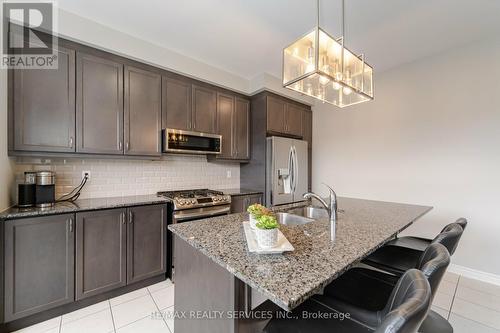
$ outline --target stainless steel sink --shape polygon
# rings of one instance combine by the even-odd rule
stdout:
[[[289,212],[289,213],[311,219],[328,218],[329,216],[327,210],[326,210],[322,208],[311,206],[308,206],[304,207],[296,208],[287,212]]]
[[[296,225],[303,225],[314,221],[314,219],[309,218],[289,213],[277,213],[276,216],[279,223],[285,225],[291,226]]]

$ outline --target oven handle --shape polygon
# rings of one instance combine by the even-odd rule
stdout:
[[[211,216],[230,212],[230,207],[224,207],[226,208],[216,210],[200,212],[201,213],[183,214],[178,215],[174,214],[174,219],[177,221],[181,221],[186,219],[190,219],[198,217],[209,217]]]

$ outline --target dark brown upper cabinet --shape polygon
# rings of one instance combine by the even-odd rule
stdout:
[[[50,152],[57,152],[66,153],[75,152],[75,51],[69,48],[64,47],[64,43],[60,43],[57,51],[58,63],[58,69],[28,69],[24,70],[18,69],[10,70],[9,74],[11,82],[10,87],[11,101],[10,112],[11,126],[10,130],[13,138],[13,149],[17,151]]]
[[[267,132],[271,134],[281,134],[296,137],[302,137],[302,114],[305,109],[297,104],[288,101],[284,98],[268,94],[266,103],[267,113]]]
[[[30,218],[15,220],[9,220],[5,222],[5,242],[4,246],[5,264],[5,279],[4,320],[7,322],[66,304],[74,301],[74,214],[64,214],[54,216]]]
[[[77,107],[76,117],[77,131],[77,152],[82,153],[109,154],[109,155],[122,154],[124,150],[123,137],[124,122],[123,117],[124,113],[123,102],[123,64],[110,58],[106,55],[98,56],[77,51],[76,85]]]
[[[209,88],[195,85],[192,85],[192,121],[191,126],[194,131],[206,133],[216,133],[217,101],[217,95],[216,91]]]
[[[77,213],[76,217],[76,300],[82,299],[102,293],[126,285],[126,249],[127,245],[126,230],[126,209],[111,209],[107,210]]]
[[[286,133],[293,135],[299,136],[303,136],[302,129],[302,120],[304,109],[296,104],[286,103],[285,123]]]
[[[279,98],[272,96],[267,96],[267,131],[269,132],[282,133],[286,133],[285,123],[285,119],[286,105],[284,101]]]
[[[125,66],[124,71],[124,132],[124,152],[126,155],[153,156],[157,156],[161,155],[161,100],[162,96],[161,85],[161,75],[157,73],[130,66]]]
[[[162,128],[170,128],[182,130],[191,130],[191,104],[192,102],[191,83],[163,76],[162,81],[162,88],[163,92],[162,99]]]
[[[230,160],[248,160],[250,157],[250,151],[249,147],[250,143],[250,105],[248,100],[228,94],[222,93],[217,93],[217,126],[219,134],[222,135],[222,153],[216,156],[217,159]]]
[[[225,94],[219,93],[217,95],[217,115],[218,119],[217,124],[219,134],[222,135],[221,155],[217,155],[217,158],[224,159],[233,159],[235,154],[235,146],[233,141],[234,137],[234,101],[234,96]]]
[[[246,160],[250,159],[250,101],[237,97],[235,99],[234,122],[234,146],[236,147],[235,158],[241,160]]]
[[[304,140],[308,142],[308,148],[311,149],[312,147],[312,111],[306,110],[302,113],[302,128],[303,140]]]
[[[167,223],[167,216],[166,205],[155,205],[153,206],[144,206],[128,208],[128,227],[127,236],[128,240],[127,251],[127,282],[128,284],[159,275],[166,272],[166,265],[167,245],[166,241],[167,231],[166,227]]]

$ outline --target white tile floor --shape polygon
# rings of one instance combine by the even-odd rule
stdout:
[[[173,320],[168,318],[167,313],[173,313],[174,297],[174,285],[167,279],[166,281],[99,303],[18,331],[18,332],[41,333],[56,333],[83,332],[104,333],[113,332],[122,333],[143,332],[154,333],[158,332],[169,333],[174,333]],[[453,327],[455,333],[500,333],[500,287],[447,272],[434,299],[433,309],[449,320]]]
[[[99,333],[108,333],[113,332],[122,333],[143,332],[154,333],[158,332],[169,333],[174,333],[173,320],[169,320],[165,313],[173,313],[174,297],[174,287],[170,280],[166,280],[157,284],[122,295],[49,320],[18,331],[24,333],[82,333],[86,332]]]

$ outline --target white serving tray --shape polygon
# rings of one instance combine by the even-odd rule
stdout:
[[[251,227],[249,222],[243,222],[243,226],[248,247],[250,252],[254,252],[260,254],[281,254],[285,252],[294,251],[294,248],[290,242],[289,242],[279,229],[278,232],[278,242],[275,247],[267,248],[261,248],[258,243],[256,237],[255,233]]]

